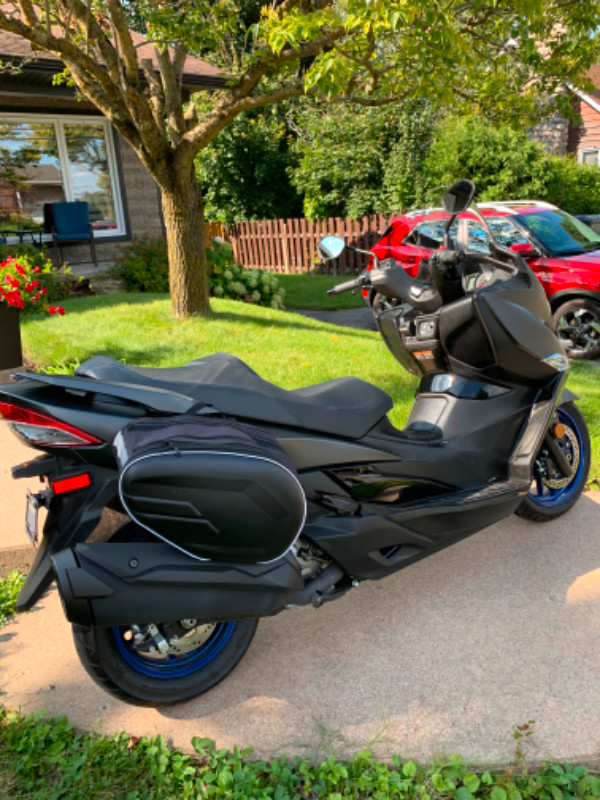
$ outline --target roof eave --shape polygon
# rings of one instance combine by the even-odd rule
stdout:
[[[37,71],[47,74],[60,74],[64,69],[64,64],[59,60],[54,58],[42,57],[35,55],[26,57],[0,53],[0,59],[3,63],[18,67],[25,63],[28,70]],[[227,85],[228,78],[217,75],[207,75],[187,73],[183,73],[182,78],[182,85],[184,89],[193,90],[223,88]],[[143,77],[143,71],[140,69],[140,77]],[[0,82],[2,80],[0,72]]]

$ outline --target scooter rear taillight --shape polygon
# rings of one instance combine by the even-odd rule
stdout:
[[[13,403],[0,402],[0,419],[9,423],[12,430],[18,435],[25,439],[29,444],[41,447],[78,447],[104,444],[101,440],[86,432],[53,417]]]

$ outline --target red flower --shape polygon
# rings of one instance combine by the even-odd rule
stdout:
[[[37,266],[31,257],[24,255],[17,259],[9,257],[0,262],[0,302],[20,309],[33,308],[42,309],[48,313],[62,316],[65,312],[63,306],[47,306],[48,288],[42,285],[42,275],[51,271],[52,267],[50,260],[43,267]],[[39,280],[34,276],[41,276]]]

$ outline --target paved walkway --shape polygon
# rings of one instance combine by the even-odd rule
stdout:
[[[336,311],[322,311],[307,309],[289,309],[290,312],[300,314],[319,321],[344,326],[361,329],[375,331],[376,328],[371,309],[365,306],[363,307],[335,310]]]
[[[600,493],[587,493],[570,513],[552,524],[535,525],[513,517],[378,583],[366,583],[322,609],[297,608],[261,621],[250,650],[235,671],[209,694],[182,705],[159,710],[130,707],[99,690],[79,664],[55,589],[29,614],[21,616],[0,630],[0,702],[11,708],[67,715],[76,726],[111,733],[124,730],[138,736],[162,733],[176,745],[188,750],[192,736],[210,736],[221,746],[253,746],[258,757],[300,754],[318,759],[330,752],[344,757],[367,747],[383,758],[395,753],[423,760],[454,752],[476,761],[510,761],[514,754],[513,727],[534,719],[534,734],[523,743],[528,757],[594,761],[600,752]],[[31,549],[25,544],[23,518],[27,481],[12,481],[9,467],[34,455],[0,424],[0,547],[31,557]],[[342,324],[368,325],[368,309],[330,313]],[[342,315],[357,319],[341,323]]]
[[[378,583],[364,583],[343,598],[320,609],[295,609],[261,621],[251,649],[236,670],[209,694],[179,706],[157,710],[131,707],[113,699],[95,686],[79,664],[56,591],[52,591],[30,614],[20,616],[0,631],[0,692],[3,705],[28,711],[46,710],[51,715],[67,714],[75,725],[109,733],[125,730],[138,736],[161,733],[185,749],[194,735],[214,737],[219,746],[253,746],[259,757],[298,753],[319,758],[330,750],[343,757],[367,747],[383,758],[395,752],[422,760],[455,751],[472,760],[510,760],[514,752],[513,726],[535,719],[534,735],[525,742],[532,758],[577,759],[600,752],[600,493],[590,493],[562,520],[541,527],[513,517]],[[32,454],[0,424],[0,512],[3,545],[23,543],[24,485],[9,478],[7,466]]]

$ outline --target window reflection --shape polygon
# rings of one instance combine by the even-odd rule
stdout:
[[[502,246],[508,248],[515,244],[525,243],[528,241],[524,233],[509,219],[505,217],[490,217],[486,220],[497,242]],[[485,228],[480,222],[473,220],[467,220],[468,244],[467,246],[469,251],[489,253],[489,235]]]
[[[91,223],[98,230],[113,230],[118,228],[115,205],[115,184],[111,174],[107,142],[107,127],[105,123],[85,120],[75,122],[54,118],[47,121],[7,120],[0,122],[0,230],[33,229],[43,227],[44,205],[48,203],[77,200],[85,201],[89,204]]]
[[[436,220],[423,222],[417,225],[405,239],[404,243],[431,249],[438,249],[443,243],[447,219]],[[450,228],[450,238],[453,244],[455,244],[457,229],[457,222],[455,219]]]
[[[72,199],[88,202],[92,224],[96,227],[116,227],[115,214],[104,131],[102,127],[85,124],[66,124],[64,128],[72,188]]]
[[[16,227],[39,227],[43,221],[43,203],[64,201],[63,174],[59,157],[55,127],[53,123],[14,123],[8,122],[0,124],[0,215],[7,218]]]

